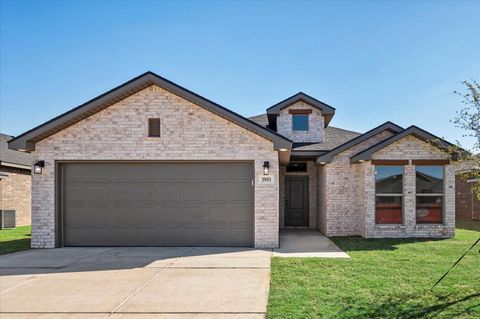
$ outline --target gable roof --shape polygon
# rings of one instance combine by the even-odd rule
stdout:
[[[22,166],[18,168],[30,169],[32,164],[32,156],[28,153],[18,151],[9,149],[8,148],[7,142],[13,138],[12,136],[5,134],[0,133],[0,165],[7,166],[15,167]]]
[[[411,135],[424,141],[429,142],[441,149],[445,149],[454,145],[447,141],[436,136],[416,126],[410,126],[402,131],[372,146],[354,155],[350,159],[351,163],[356,163],[360,161],[370,160],[373,154],[379,150],[384,148],[389,145],[407,136]]]
[[[330,151],[325,154],[321,155],[317,160],[317,164],[324,163],[330,163],[335,155],[336,155],[362,142],[386,130],[393,132],[391,133],[395,133],[402,132],[403,128],[390,121],[388,121],[370,130],[365,133],[358,136],[336,147]]]
[[[156,85],[184,99],[201,107],[236,124],[273,142],[275,149],[283,148],[290,149],[292,142],[288,139],[226,108],[203,97],[176,84],[154,73],[149,71],[95,98],[32,129],[9,141],[9,148],[14,149],[20,149],[30,151],[35,150],[35,143],[64,129],[130,96],[152,85]]]
[[[302,92],[296,94],[268,108],[267,111],[268,119],[270,128],[276,130],[276,119],[279,114],[281,110],[295,103],[300,101],[304,102],[317,109],[321,111],[324,117],[325,121],[325,127],[327,127],[332,118],[335,113],[335,109],[329,105],[314,98]]]

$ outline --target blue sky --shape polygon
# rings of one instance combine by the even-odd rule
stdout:
[[[460,89],[462,80],[480,79],[480,2],[415,1],[389,2],[374,1],[364,2],[255,2],[239,1],[235,2],[91,1],[61,1],[44,2],[1,1],[0,22],[0,131],[16,136],[148,70],[152,71],[243,115],[254,115],[264,112],[266,108],[301,90],[335,107],[337,111],[331,125],[363,132],[390,119],[402,126],[417,125],[451,141],[460,140],[466,147],[474,144],[449,122],[461,106],[459,98],[451,92]]]

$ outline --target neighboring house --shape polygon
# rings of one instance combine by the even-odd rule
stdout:
[[[480,201],[472,189],[473,185],[479,180],[468,176],[468,173],[475,169],[478,169],[473,162],[463,161],[465,162],[459,162],[457,166],[457,173],[455,181],[456,197],[455,204],[456,218],[459,220],[480,220]]]
[[[21,135],[8,143],[10,148],[32,152],[35,160],[44,165],[42,173],[33,175],[33,208],[32,247],[78,246],[234,246],[277,247],[279,243],[279,230],[288,227],[317,229],[329,236],[359,235],[366,237],[450,237],[454,235],[455,219],[455,172],[448,153],[442,151],[449,143],[415,126],[406,128],[387,122],[363,134],[329,126],[335,112],[334,108],[303,93],[297,94],[267,109],[266,114],[248,119],[150,72],[140,76]]]
[[[5,222],[12,216],[14,211],[16,226],[31,225],[31,172],[32,158],[29,153],[20,152],[16,150],[8,149],[7,141],[13,138],[12,136],[0,133],[0,209]]]

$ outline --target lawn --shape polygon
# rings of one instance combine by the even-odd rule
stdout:
[[[270,293],[268,307],[268,318],[439,318],[480,318],[480,243],[475,247],[433,291],[429,289],[449,268],[480,236],[480,221],[457,224],[456,238],[443,240],[388,239],[364,239],[356,237],[337,237],[331,239],[352,257],[351,259],[289,258],[273,257]]]
[[[30,242],[31,226],[20,226],[14,229],[10,229],[0,230],[0,255],[11,253],[18,251],[26,250],[30,249]]]

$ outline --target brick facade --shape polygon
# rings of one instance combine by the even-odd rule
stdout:
[[[404,192],[403,196],[404,210],[403,225],[375,225],[375,179],[374,175],[375,167],[370,161],[358,164],[350,164],[350,156],[359,152],[392,135],[389,131],[385,131],[339,154],[333,158],[332,162],[319,168],[317,173],[318,183],[318,229],[328,236],[360,235],[366,237],[450,237],[454,235],[455,219],[455,187],[454,183],[455,169],[453,165],[446,165],[444,177],[444,223],[440,225],[417,225],[416,222],[415,165],[406,165],[404,169]],[[373,155],[373,159],[403,159],[407,160],[418,159],[446,159],[450,156],[427,143],[412,136],[408,136],[378,151]]]
[[[16,226],[31,225],[31,171],[29,170],[0,166],[0,210],[16,210]]]
[[[295,142],[324,142],[324,118],[321,111],[316,108],[311,107],[309,104],[299,101],[280,111],[277,121],[277,132],[282,135]],[[292,115],[288,111],[292,109],[307,109],[313,111],[309,116],[309,131],[292,131]]]
[[[456,201],[455,199],[456,215],[457,220],[480,220],[480,201],[477,197],[473,192],[472,187],[476,181],[465,179],[460,175],[456,175],[455,179]]]
[[[278,180],[278,155],[271,142],[231,122],[164,90],[157,86],[151,86],[37,143],[33,158],[45,160],[44,174],[33,176],[32,211],[32,248],[50,248],[55,246],[55,178],[54,169],[56,160],[234,160],[254,161],[255,177],[255,203],[254,236],[255,248],[278,247],[279,214],[279,192],[278,183],[271,185],[260,185],[256,177],[262,173],[263,161],[270,161],[270,173]],[[161,138],[147,138],[147,118],[161,118]]]
[[[302,147],[314,147],[301,156],[307,156],[307,173],[286,173],[286,166],[279,167],[279,155],[272,142],[232,122],[155,85],[152,85],[36,143],[33,160],[45,160],[44,174],[33,175],[32,212],[32,248],[50,248],[56,246],[55,177],[56,161],[68,160],[77,161],[87,160],[166,161],[251,161],[254,165],[254,245],[258,248],[278,247],[279,228],[284,228],[285,176],[309,176],[309,227],[318,229],[328,236],[361,235],[367,237],[450,237],[454,235],[455,217],[455,171],[452,165],[445,165],[444,216],[442,225],[416,225],[415,168],[410,161],[414,159],[447,159],[449,155],[413,136],[408,136],[376,152],[372,159],[397,159],[409,160],[409,165],[404,166],[403,211],[403,225],[375,225],[375,168],[370,161],[354,164],[350,164],[350,157],[388,138],[401,129],[395,125],[334,156],[331,162],[317,167],[312,158],[326,152],[329,139],[325,139],[325,120],[321,111],[302,101],[297,102],[280,111],[277,120],[277,132],[296,143],[305,143]],[[309,109],[309,131],[292,131],[292,110]],[[148,138],[148,118],[160,118],[160,138]],[[274,176],[275,184],[260,184],[257,177],[263,174],[263,164],[266,160],[270,163],[270,174]]]
[[[418,159],[448,159],[450,155],[435,147],[413,136],[408,136],[380,150],[373,155],[372,159],[398,159],[409,160],[410,165],[404,165],[403,194],[403,225],[375,225],[375,187],[374,166],[370,162],[362,164],[362,170],[364,175],[363,182],[363,189],[365,193],[365,211],[364,222],[365,228],[361,234],[363,237],[429,237],[446,238],[454,236],[455,226],[455,169],[454,165],[444,165],[444,209],[443,224],[416,224],[416,174],[415,165],[411,165],[411,160]]]
[[[336,155],[331,162],[320,168],[318,174],[319,186],[319,192],[318,229],[328,236],[338,236],[359,235],[361,232],[361,219],[362,205],[364,198],[364,192],[360,189],[362,175],[360,173],[359,164],[350,164],[350,157],[355,154],[391,136],[392,132],[384,131],[367,140],[352,147]]]

